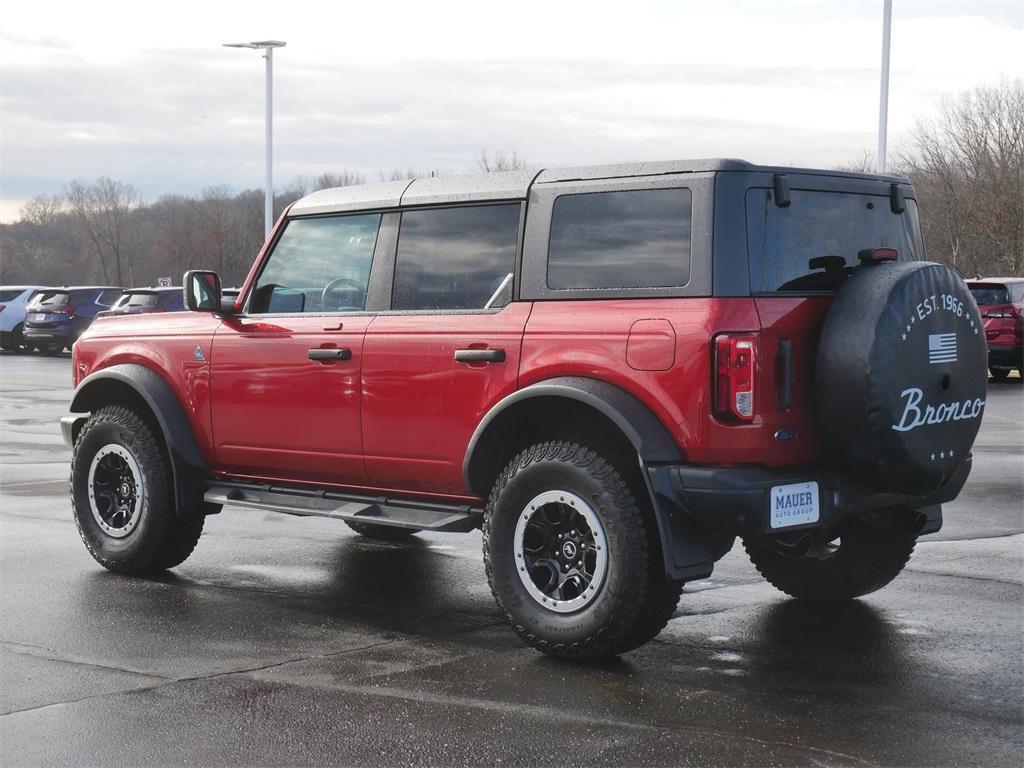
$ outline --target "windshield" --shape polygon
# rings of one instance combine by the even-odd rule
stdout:
[[[903,214],[893,214],[888,196],[801,190],[792,190],[790,206],[777,207],[768,189],[749,189],[746,200],[748,245],[750,257],[751,286],[754,293],[805,293],[834,292],[859,263],[858,252],[880,248],[897,249],[899,261],[915,261],[924,256],[916,203],[907,198]]]
[[[1000,285],[968,285],[970,292],[979,306],[987,306],[1010,303],[1006,286]]]

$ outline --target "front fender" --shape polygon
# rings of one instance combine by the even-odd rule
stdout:
[[[176,504],[179,514],[190,514],[202,509],[202,480],[208,474],[207,465],[198,446],[193,429],[185,410],[171,386],[158,374],[151,369],[135,363],[123,363],[99,370],[86,377],[78,386],[70,406],[71,413],[89,413],[103,406],[123,402],[126,387],[139,398],[149,411],[161,431],[172,466]],[[76,422],[73,417],[61,423],[66,437],[77,438]]]

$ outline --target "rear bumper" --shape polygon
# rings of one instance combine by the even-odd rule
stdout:
[[[1002,367],[1016,368],[1024,366],[1024,346],[996,345],[989,345],[989,366]]]
[[[779,536],[831,527],[852,513],[870,517],[874,523],[907,529],[915,518],[920,526],[919,534],[936,533],[942,526],[941,504],[956,498],[966,481],[972,462],[969,456],[956,474],[941,488],[926,496],[867,493],[860,491],[840,473],[829,467],[817,466],[777,469],[762,467],[721,467],[662,465],[647,468],[648,479],[657,507],[667,571],[672,578],[687,580],[709,575],[712,563],[727,551],[735,537]],[[813,522],[776,528],[771,526],[771,491],[776,486],[815,482],[818,488],[819,518]]]

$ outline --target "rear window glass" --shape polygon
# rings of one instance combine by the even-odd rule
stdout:
[[[70,295],[67,291],[43,291],[36,294],[29,304],[34,307],[54,307],[67,305],[69,303]]]
[[[834,292],[859,263],[858,253],[863,250],[892,247],[898,251],[900,261],[915,261],[924,257],[916,202],[907,198],[904,213],[893,214],[888,196],[797,190],[790,192],[791,204],[786,207],[776,206],[768,189],[752,189],[747,192],[746,207],[751,286],[753,293],[788,292],[797,293]]]
[[[1009,297],[1007,287],[1002,285],[969,285],[970,292],[979,306],[985,306],[1009,303]]]
[[[128,293],[123,295],[117,302],[116,306],[121,307],[149,307],[156,306],[158,302],[158,295],[154,293]]]
[[[20,289],[15,289],[13,290],[0,290],[0,302],[6,302],[11,301],[15,299],[20,296],[23,291]]]
[[[591,289],[668,287],[685,285],[689,279],[692,196],[689,189],[676,188],[589,193],[558,196],[553,204],[549,246],[547,280],[550,289]]]

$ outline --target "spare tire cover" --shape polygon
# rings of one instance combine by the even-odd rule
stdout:
[[[962,279],[948,267],[928,262],[886,262],[859,267],[840,289],[826,317],[818,349],[816,376],[816,404],[819,435],[834,459],[863,488],[878,492],[926,494],[942,486],[965,462],[980,426],[987,390],[987,344],[979,311]]]

